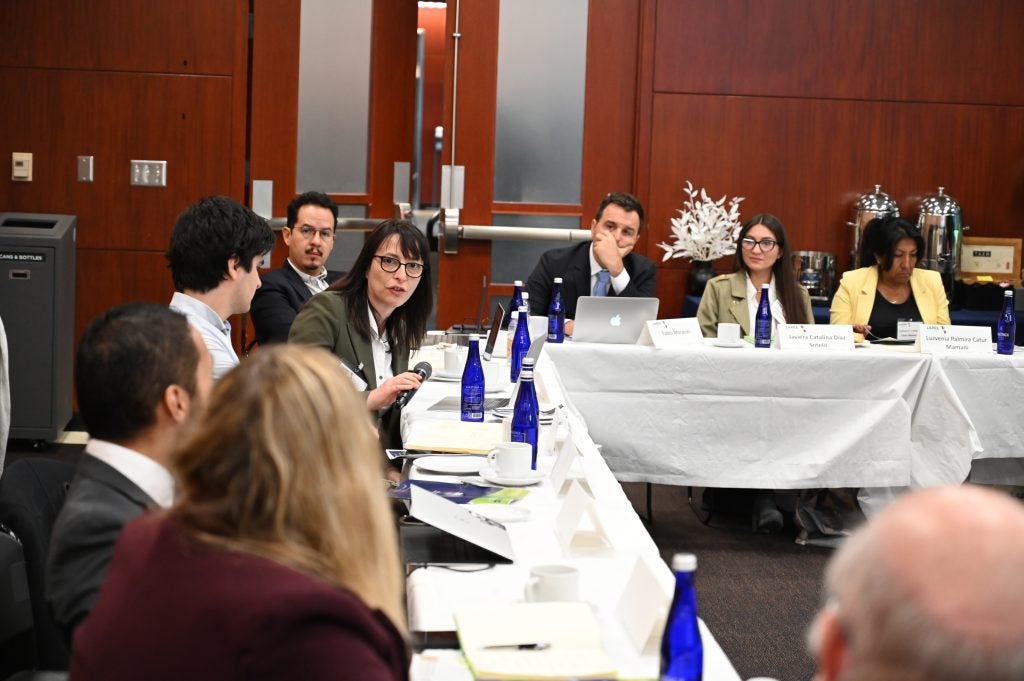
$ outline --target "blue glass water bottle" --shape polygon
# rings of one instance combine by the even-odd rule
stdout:
[[[528,354],[531,343],[529,329],[529,314],[528,309],[525,305],[520,308],[515,333],[512,344],[510,380],[514,383],[518,380],[523,359]]]
[[[675,592],[667,620],[661,644],[661,653],[660,676],[661,681],[701,681],[703,668],[703,648],[698,625],[696,596],[694,584],[694,575],[697,565],[696,555],[690,553],[678,553],[673,556],[672,569],[675,574],[676,584]]]
[[[509,304],[509,311],[517,311],[523,304],[523,300],[522,296],[523,290],[523,280],[515,280],[513,292]],[[510,319],[507,315],[502,328],[509,328]]]
[[[1004,294],[1004,303],[1002,311],[998,321],[996,346],[998,354],[1009,355],[1013,355],[1016,335],[1016,329],[1014,303],[1014,294],[1012,290],[1006,290]]]
[[[461,421],[484,422],[484,407],[485,385],[479,347],[479,335],[469,335],[469,351],[461,382]]]
[[[564,342],[564,336],[565,314],[562,297],[562,277],[555,277],[553,287],[552,294],[548,310],[548,329],[547,342],[556,343],[560,343]]]
[[[769,284],[763,284],[761,288],[761,294],[755,317],[754,326],[755,348],[771,348],[772,317],[769,300]]]
[[[522,376],[513,410],[511,429],[511,440],[515,442],[525,442],[530,444],[532,449],[532,458],[531,469],[536,470],[537,466],[539,423],[539,405],[533,380],[534,360],[527,356],[523,361]]]

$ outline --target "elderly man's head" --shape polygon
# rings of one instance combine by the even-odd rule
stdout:
[[[826,575],[827,603],[810,631],[810,645],[819,663],[819,681],[1010,681],[1024,678],[1024,506],[1006,495],[971,486],[928,490],[903,496],[849,539],[832,560]]]

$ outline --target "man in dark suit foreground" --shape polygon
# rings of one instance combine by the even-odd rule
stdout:
[[[590,227],[594,237],[591,242],[549,251],[543,255],[527,281],[531,315],[547,316],[555,276],[562,278],[562,296],[567,321],[575,319],[577,299],[581,296],[655,297],[655,265],[650,259],[632,252],[644,222],[644,209],[635,197],[627,193],[610,193],[601,203]],[[574,323],[566,321],[566,333],[571,335]]]
[[[46,593],[56,622],[69,634],[88,615],[99,593],[121,529],[130,520],[155,507],[169,507],[174,499],[174,482],[167,465],[168,455],[183,426],[202,404],[212,387],[212,360],[200,333],[179,313],[161,305],[136,303],[115,308],[94,319],[80,340],[75,367],[76,388],[80,414],[91,436],[54,529],[46,569]]]
[[[260,344],[287,341],[290,328],[299,310],[311,296],[324,290],[344,273],[326,270],[325,264],[335,244],[335,229],[338,212],[337,205],[325,194],[318,192],[306,192],[292,200],[287,209],[287,225],[282,230],[282,237],[290,252],[283,266],[262,276],[262,285],[253,298],[250,314],[256,331],[256,341]]]

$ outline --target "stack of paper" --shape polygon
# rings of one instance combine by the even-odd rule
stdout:
[[[502,424],[497,422],[476,423],[450,420],[416,419],[413,423],[409,434],[404,443],[406,450],[413,450],[476,454],[487,454],[503,439]]]
[[[591,679],[616,677],[616,665],[603,650],[598,626],[589,605],[582,603],[522,603],[511,605],[463,609],[454,614],[461,647],[476,679],[517,679],[543,681],[563,679]]]

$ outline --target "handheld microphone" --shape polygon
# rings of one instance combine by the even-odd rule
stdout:
[[[427,362],[424,361],[417,364],[412,371],[421,377],[422,382],[428,380],[432,373],[432,366]],[[417,391],[416,389],[411,389],[400,392],[393,406],[400,409],[404,407],[410,399],[414,396]]]

